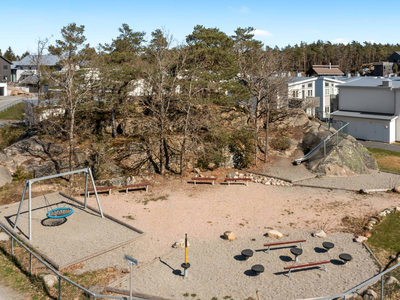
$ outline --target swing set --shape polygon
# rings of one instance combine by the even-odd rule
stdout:
[[[29,240],[32,240],[32,218],[31,195],[31,187],[34,182],[36,182],[63,176],[70,175],[78,173],[85,173],[85,182],[84,205],[84,209],[88,208],[87,207],[87,200],[88,180],[88,176],[90,176],[99,209],[100,214],[102,218],[104,218],[96,188],[93,176],[90,168],[86,168],[84,169],[76,170],[58,174],[32,179],[28,179],[25,184],[20,204],[18,210],[14,225],[14,231],[17,227],[17,224],[20,214],[26,191],[28,188],[28,215],[29,221],[28,225],[29,231]],[[46,215],[49,219],[57,219],[66,218],[74,213],[74,209],[64,206],[66,207],[58,207],[47,212]],[[45,200],[48,205],[52,208],[50,204],[47,200],[43,194]]]

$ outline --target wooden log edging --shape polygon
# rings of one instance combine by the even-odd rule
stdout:
[[[132,292],[132,296],[138,298],[156,300],[174,300],[170,298],[166,298],[158,296],[147,294],[139,292],[133,290]],[[127,290],[111,287],[106,287],[105,289],[106,291],[129,296],[130,292],[131,291]]]

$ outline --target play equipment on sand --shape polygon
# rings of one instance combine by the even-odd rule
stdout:
[[[87,207],[87,201],[88,179],[89,174],[91,179],[94,190],[101,217],[104,218],[97,192],[92,173],[90,168],[86,168],[84,169],[76,170],[58,174],[43,177],[39,178],[31,179],[26,180],[20,204],[18,210],[14,225],[14,231],[17,227],[17,224],[21,211],[22,206],[27,188],[28,188],[28,217],[29,221],[28,224],[29,236],[29,240],[32,240],[32,216],[31,193],[31,187],[34,182],[41,181],[58,177],[70,175],[78,173],[85,173],[85,182],[84,205],[84,209],[88,208]],[[63,208],[59,208],[53,209],[47,213],[47,217],[51,219],[58,219],[65,218],[69,216],[74,212],[72,208],[65,207]]]
[[[187,232],[185,235],[185,264],[184,262],[181,266],[184,270],[184,277],[187,277],[187,271],[190,267],[190,263],[187,262]]]

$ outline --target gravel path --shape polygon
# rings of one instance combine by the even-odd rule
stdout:
[[[358,140],[358,142],[362,144],[363,146],[367,147],[380,149],[392,151],[400,152],[400,145],[384,143],[383,142],[367,141]]]
[[[99,252],[104,251],[113,246],[140,236],[139,233],[106,218],[101,218],[99,214],[94,213],[89,210],[84,210],[83,207],[69,200],[57,193],[47,194],[46,197],[51,206],[45,207],[46,203],[43,196],[32,199],[32,244],[38,249],[50,257],[53,261],[61,266],[65,265],[82,258]],[[58,226],[44,226],[49,219],[46,218],[47,210],[66,206],[74,208],[74,213],[68,217],[66,222]],[[19,203],[0,207],[0,219],[4,223],[8,224],[7,219],[14,223]],[[18,230],[15,232],[20,232],[27,237],[29,235],[28,230],[28,201],[24,201],[20,217],[18,221]]]
[[[363,246],[353,241],[353,237],[349,234],[337,233],[329,235],[325,240],[311,236],[310,232],[304,231],[292,231],[288,236],[284,236],[280,241],[303,239],[308,241],[303,244],[303,253],[300,257],[298,263],[294,263],[293,256],[290,252],[291,245],[271,250],[269,255],[264,250],[263,243],[277,242],[277,240],[260,235],[240,236],[232,243],[217,237],[207,241],[189,240],[191,245],[188,249],[188,262],[192,265],[188,271],[188,279],[183,277],[183,270],[180,266],[184,261],[184,249],[176,249],[170,256],[158,258],[146,267],[143,266],[134,270],[133,289],[139,292],[176,299],[195,299],[210,300],[214,297],[221,299],[234,299],[241,300],[249,297],[256,298],[257,289],[261,299],[283,300],[305,298],[338,294],[375,275],[378,270],[373,260]],[[331,263],[326,265],[327,273],[320,266],[307,269],[300,269],[292,271],[291,278],[287,277],[287,271],[282,270],[285,266],[330,259]],[[265,268],[265,272],[256,277],[250,268],[256,264],[262,264]],[[346,265],[342,264],[338,256],[342,253],[352,254],[353,260]],[[254,256],[248,260],[244,260],[240,253],[247,248],[254,250]],[[328,253],[322,247],[322,241],[329,241],[335,243],[335,248]],[[129,290],[129,279],[116,287]],[[190,296],[183,296],[186,292]]]
[[[264,165],[262,173],[268,176],[276,177],[290,181],[296,181],[306,179],[313,178],[317,175],[307,170],[304,164],[296,165],[292,164],[295,159],[281,158],[277,158],[272,162]]]
[[[337,188],[354,190],[367,189],[387,189],[389,190],[396,186],[400,186],[400,175],[389,173],[371,170],[371,174],[351,177],[328,177],[324,176],[320,178],[316,178],[298,181],[294,184],[305,185],[318,186],[332,188]]]

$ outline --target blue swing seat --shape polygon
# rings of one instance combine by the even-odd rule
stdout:
[[[67,207],[61,207],[63,208],[58,208],[50,210],[47,214],[46,214],[48,218],[54,219],[58,219],[67,217],[73,214],[74,212],[75,211],[71,208]]]

